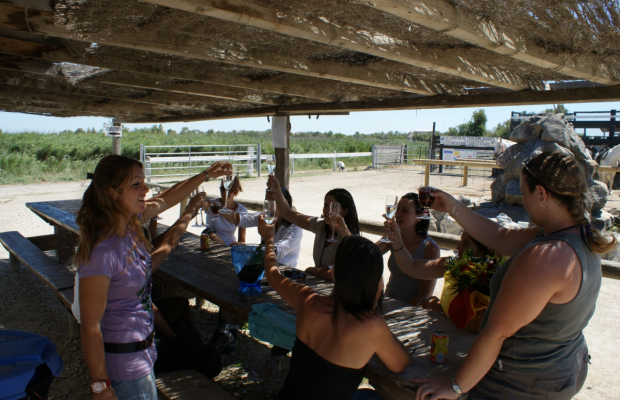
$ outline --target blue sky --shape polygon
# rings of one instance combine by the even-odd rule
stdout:
[[[315,131],[341,133],[351,135],[358,131],[363,134],[393,131],[407,132],[415,130],[420,131],[430,131],[434,122],[436,122],[436,131],[443,131],[470,120],[474,111],[481,108],[458,108],[427,110],[385,111],[352,113],[348,116],[320,116],[318,121],[314,115],[310,120],[307,116],[291,117],[292,132]],[[45,133],[89,128],[102,129],[104,123],[111,122],[109,118],[91,117],[58,118],[15,113],[0,112],[0,129],[5,132],[35,131]],[[242,130],[266,130],[272,127],[265,117],[182,123],[164,123],[164,130],[172,129],[179,132],[183,126],[204,131],[211,129],[223,131]],[[549,104],[534,106],[508,106],[484,108],[488,119],[487,128],[492,129],[498,124],[510,118],[511,111],[540,112],[553,106]],[[601,102],[597,103],[579,103],[565,105],[569,111],[608,111],[612,109],[620,110],[620,102]],[[143,126],[149,127],[154,124],[125,124],[130,129]]]

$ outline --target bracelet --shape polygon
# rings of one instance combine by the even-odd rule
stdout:
[[[397,250],[392,249],[393,252],[398,252],[404,248],[405,246],[404,242],[403,241],[403,245]]]
[[[206,178],[205,178],[204,182],[208,182],[210,178],[208,174],[208,170],[207,170],[202,171],[206,174]]]

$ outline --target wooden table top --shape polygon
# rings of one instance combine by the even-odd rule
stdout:
[[[402,374],[394,374],[385,368],[380,361],[372,359],[367,374],[372,385],[381,387],[383,396],[394,399],[406,398],[411,395],[414,385],[410,384],[410,379],[432,376],[453,376],[462,362],[476,335],[466,330],[456,328],[452,322],[441,312],[407,305],[394,299],[386,298],[384,302],[384,317],[393,333],[412,351],[408,368]],[[294,310],[269,286],[263,286],[261,296],[241,297],[237,292],[239,282],[231,262],[230,247],[212,244],[209,250],[205,251],[200,250],[199,237],[186,231],[177,247],[159,268],[159,273],[193,293],[244,319],[248,318],[254,304],[267,302],[275,304],[284,311],[294,314]],[[27,203],[27,207],[47,221],[79,234],[79,229],[75,223],[74,214],[80,206],[81,200]],[[430,362],[430,341],[434,331],[445,331],[449,337],[448,362],[441,364]],[[301,282],[324,294],[331,293],[332,283],[309,275],[307,279]],[[163,231],[167,227],[161,226],[158,230]]]

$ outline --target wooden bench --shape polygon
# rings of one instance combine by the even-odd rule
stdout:
[[[158,392],[159,400],[231,400],[235,398],[228,393],[219,385],[206,377],[195,370],[185,370],[159,374],[156,375],[156,383]]]
[[[52,235],[27,238],[15,231],[0,233],[0,241],[10,254],[9,257],[11,269],[15,271],[19,270],[20,264],[24,264],[30,270],[44,283],[51,288],[68,311],[69,332],[70,338],[79,338],[79,327],[71,311],[73,299],[74,273],[67,267],[58,263],[42,252],[62,248],[71,248],[75,243],[75,238],[69,234]]]

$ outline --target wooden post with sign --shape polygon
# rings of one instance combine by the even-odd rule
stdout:
[[[283,187],[289,188],[289,138],[291,129],[290,116],[286,115],[278,115],[273,118],[272,129],[272,142],[274,146],[275,157],[276,161],[275,176]]]
[[[110,126],[105,126],[105,130],[106,136],[111,136],[113,141],[112,144],[112,155],[121,155],[121,147],[122,127],[122,123],[114,123]]]

